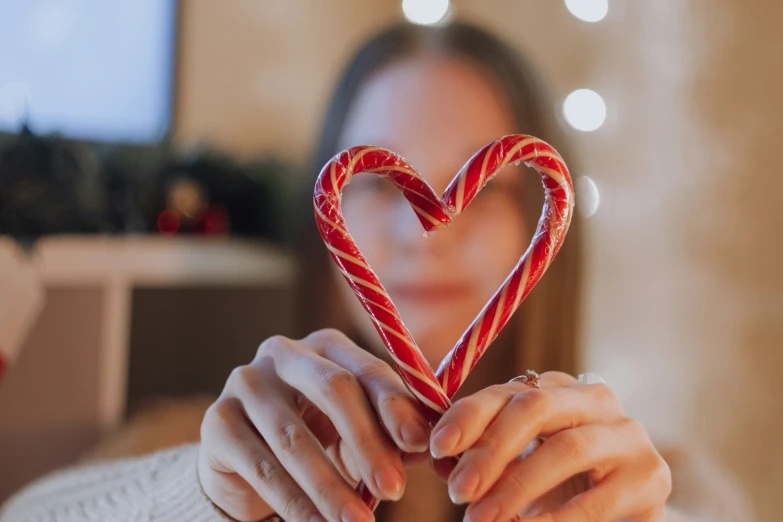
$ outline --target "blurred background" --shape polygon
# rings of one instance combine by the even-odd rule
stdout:
[[[289,197],[303,179],[332,84],[355,47],[381,28],[407,17],[411,23],[447,23],[449,16],[486,26],[523,50],[542,71],[557,103],[552,108],[569,131],[581,162],[575,175],[587,236],[581,366],[602,375],[618,391],[631,415],[645,423],[656,441],[700,447],[712,453],[746,487],[761,521],[779,520],[779,490],[783,480],[783,379],[783,300],[780,148],[783,144],[783,36],[779,30],[783,4],[770,0],[660,0],[652,3],[591,0],[373,1],[255,0],[0,0],[0,250],[33,273],[37,282],[15,294],[0,282],[0,312],[13,315],[19,295],[41,293],[18,339],[13,363],[0,382],[0,501],[25,482],[50,469],[72,462],[148,397],[218,391],[231,367],[246,362],[264,336],[290,331],[296,262],[286,248]]]

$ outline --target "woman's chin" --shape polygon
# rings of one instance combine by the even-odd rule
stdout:
[[[437,368],[455,344],[462,332],[451,329],[440,329],[433,331],[433,329],[429,329],[425,332],[421,330],[418,334],[413,328],[412,333],[418,345],[425,357],[433,368]]]
[[[445,309],[442,313],[435,307],[428,309],[415,309],[411,307],[399,306],[402,319],[424,356],[433,368],[437,368],[459,339],[473,319],[473,315],[466,310],[453,309]],[[388,355],[375,330],[370,321],[366,320],[364,333],[372,344],[371,349],[375,355],[388,360]]]

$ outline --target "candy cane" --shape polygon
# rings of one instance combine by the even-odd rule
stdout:
[[[450,405],[450,400],[484,352],[543,274],[560,248],[570,223],[574,202],[573,185],[565,163],[553,147],[534,137],[525,135],[509,135],[489,143],[473,156],[457,174],[440,199],[412,167],[401,157],[385,149],[369,146],[354,147],[338,154],[325,165],[315,184],[314,207],[317,226],[333,260],[367,312],[407,386],[419,402],[430,422],[436,423]],[[446,357],[435,374],[401,319],[387,292],[357,247],[347,228],[341,212],[341,191],[356,173],[374,173],[387,179],[398,187],[410,204],[426,232],[432,232],[446,225],[463,212],[485,184],[506,165],[521,162],[537,170],[542,177],[545,191],[543,211],[531,243],[512,272]],[[379,503],[361,483],[358,490],[371,509]]]
[[[437,375],[444,391],[450,398],[455,394],[477,362],[548,268],[562,245],[572,217],[574,204],[574,191],[572,181],[566,165],[555,149],[541,140],[526,135],[511,135],[499,139],[487,145],[474,155],[445,190],[443,199],[452,211],[454,218],[464,211],[483,186],[501,169],[510,163],[522,162],[533,168],[541,175],[545,192],[543,210],[534,235],[528,248],[511,273],[467,329],[454,347],[439,365]]]

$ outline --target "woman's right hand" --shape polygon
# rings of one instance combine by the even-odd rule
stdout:
[[[287,522],[302,521],[361,522],[374,520],[372,514],[353,489],[360,479],[379,499],[396,500],[402,496],[406,480],[400,452],[425,454],[429,440],[428,423],[401,379],[389,365],[351,342],[346,336],[335,330],[321,330],[301,340],[273,337],[261,343],[253,362],[233,370],[219,399],[208,409],[202,424],[198,471],[202,487],[211,500],[228,515],[240,521],[260,520],[275,511]]]

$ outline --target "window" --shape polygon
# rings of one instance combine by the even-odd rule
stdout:
[[[176,0],[24,0],[0,3],[0,131],[16,131],[25,123],[36,133],[58,132],[73,138],[141,143],[158,140],[168,131],[171,115],[176,19]]]

